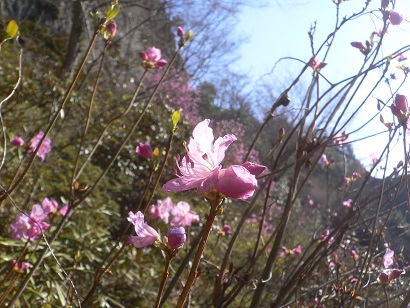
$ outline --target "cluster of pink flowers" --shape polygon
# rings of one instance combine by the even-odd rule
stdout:
[[[182,161],[177,163],[177,172],[178,178],[168,181],[163,187],[163,191],[174,192],[179,192],[194,189],[200,194],[206,194],[212,190],[216,190],[226,196],[238,199],[246,199],[252,196],[257,187],[257,182],[256,177],[260,175],[267,167],[247,162],[241,165],[232,165],[223,170],[221,164],[225,156],[225,152],[231,143],[238,139],[232,134],[221,137],[214,141],[213,131],[209,126],[210,120],[204,120],[194,128],[193,135],[188,145],[188,151]]]
[[[58,204],[55,200],[51,200],[45,197],[41,205],[35,203],[29,216],[23,213],[17,214],[17,218],[15,222],[10,225],[14,231],[12,234],[12,238],[17,240],[22,238],[27,239],[33,241],[41,234],[41,230],[49,229],[50,224],[44,221],[50,213],[57,213],[58,208]],[[60,210],[59,214],[65,214],[67,210],[67,206],[65,206]]]
[[[386,271],[384,271],[379,275],[378,279],[381,284],[387,284],[391,282],[393,280],[399,277],[404,271],[396,268],[397,269],[390,269]],[[385,253],[383,257],[383,264],[386,269],[390,267],[394,264],[394,251],[387,247]]]
[[[145,248],[151,245],[160,246],[162,242],[159,233],[153,228],[147,224],[144,220],[144,215],[139,211],[135,214],[130,211],[129,214],[128,221],[134,225],[136,236],[130,236],[130,242],[137,248]],[[167,233],[167,240],[169,245],[171,249],[176,249],[182,246],[186,241],[186,233],[184,227],[172,227]]]
[[[168,62],[164,59],[161,58],[161,50],[154,47],[150,47],[146,52],[140,52],[139,55],[142,60],[143,60],[141,66],[147,69],[152,68],[162,68],[167,65]]]
[[[199,215],[194,211],[190,210],[190,206],[186,201],[181,201],[174,205],[170,197],[165,198],[167,199],[162,200],[158,200],[156,205],[151,205],[148,211],[148,214],[151,219],[161,219],[164,223],[168,224],[170,215],[173,215],[173,218],[170,223],[171,226],[189,226],[199,223]]]
[[[28,262],[18,262],[15,259],[11,261],[11,265],[14,271],[16,271],[20,273],[23,273],[24,271],[25,270],[33,266]]]
[[[43,142],[40,146],[36,154],[39,157],[44,161],[46,159],[46,155],[51,152],[52,148],[51,143],[51,139],[47,137],[46,137]],[[29,153],[35,151],[39,145],[39,144],[41,140],[44,136],[44,132],[40,131],[36,136],[31,139],[27,150]],[[19,147],[25,146],[25,142],[23,138],[19,136],[15,136],[10,143],[14,146]]]

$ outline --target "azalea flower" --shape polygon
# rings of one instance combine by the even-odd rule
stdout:
[[[151,206],[148,210],[149,217],[152,219],[156,219],[159,218],[164,221],[164,223],[168,224],[169,220],[170,213],[173,207],[174,206],[170,197],[168,197],[163,200],[157,200],[157,204],[155,205],[151,205]]]
[[[225,156],[225,152],[231,143],[237,140],[235,136],[231,134],[220,137],[214,142],[213,132],[209,125],[210,120],[207,119],[201,122],[194,128],[193,135],[188,146],[188,152],[179,164],[177,161],[177,172],[178,178],[168,181],[163,187],[163,191],[177,192],[196,189],[199,194],[204,194],[213,189],[215,189],[226,196],[238,199],[245,199],[251,197],[257,187],[256,177],[260,175],[267,167],[247,162],[241,165],[233,165],[225,169],[221,169],[221,164]]]
[[[199,221],[199,215],[194,211],[190,210],[190,206],[187,202],[183,201],[179,201],[176,205],[172,210],[171,212],[174,217],[173,218],[170,223],[171,226],[191,226],[194,222]]]
[[[167,182],[163,187],[163,191],[174,192],[179,192],[192,189],[196,189],[199,194],[205,193],[214,188],[217,181],[222,162],[225,157],[225,152],[231,143],[237,140],[236,136],[229,134],[214,141],[213,131],[209,126],[210,120],[206,119],[198,124],[193,131],[193,136],[190,141],[187,148],[188,151],[182,161],[177,163],[177,173],[178,177]]]
[[[11,224],[11,226],[14,231],[12,234],[12,238],[16,240],[23,238],[33,241],[37,238],[37,236],[41,234],[41,230],[48,229],[50,225],[43,221],[48,215],[48,214],[39,204],[35,204],[32,209],[30,216],[20,212],[17,216],[16,221]]]
[[[135,214],[130,210],[129,215],[127,220],[134,225],[137,236],[130,236],[130,242],[137,248],[144,248],[148,246],[152,245],[160,241],[160,237],[157,231],[147,224],[144,220],[144,215],[139,211]]]
[[[36,155],[42,159],[44,161],[48,153],[51,152],[51,139],[47,137],[46,137],[43,142],[40,146],[38,151]],[[27,152],[32,152],[36,150],[39,145],[40,142],[44,135],[44,131],[40,131],[37,135],[30,140],[29,151]]]
[[[383,257],[383,263],[385,268],[389,268],[394,262],[393,258],[394,256],[394,251],[388,248],[386,248],[386,251]]]
[[[55,200],[46,198],[42,201],[42,207],[45,212],[50,213],[54,213],[56,212],[58,208],[58,204]]]
[[[165,59],[161,59],[161,50],[154,47],[152,47],[147,50],[147,52],[140,52],[139,55],[142,60],[143,60],[141,65],[145,68],[161,68],[167,65],[167,61]]]

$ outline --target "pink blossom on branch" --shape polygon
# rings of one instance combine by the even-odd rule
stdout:
[[[161,59],[161,50],[154,47],[152,47],[147,50],[147,52],[140,52],[139,55],[142,60],[143,60],[141,65],[145,68],[147,69],[152,68],[162,68],[168,64],[168,63],[165,59]]]
[[[129,215],[127,220],[134,225],[137,236],[130,236],[130,242],[137,248],[144,248],[148,246],[152,245],[160,241],[160,237],[157,231],[148,225],[144,220],[144,215],[139,211],[135,214],[130,210]]]
[[[394,262],[393,257],[394,259],[394,250],[392,250],[388,248],[386,248],[386,251],[383,257],[383,264],[385,268],[389,268]]]
[[[317,57],[313,57],[309,62],[309,66],[315,71],[319,71],[319,70],[327,65],[327,63],[321,62],[320,63]]]
[[[225,169],[221,169],[221,164],[225,157],[225,152],[231,143],[238,139],[232,134],[221,137],[214,141],[213,131],[209,126],[210,120],[204,120],[195,127],[193,133],[193,137],[188,145],[188,151],[182,161],[177,163],[177,174],[178,178],[168,181],[163,187],[163,191],[179,192],[192,189],[196,189],[199,194],[205,194],[211,190],[215,189],[229,197],[240,199],[245,199],[251,196],[257,187],[256,177],[266,169],[266,167],[254,164],[248,162],[241,165],[233,165]]]
[[[177,162],[177,173],[178,177],[167,182],[163,187],[163,191],[174,192],[178,192],[195,189],[201,194],[205,193],[214,188],[218,178],[218,174],[221,168],[221,164],[225,156],[225,152],[231,143],[237,140],[235,136],[230,134],[219,138],[214,141],[213,131],[209,126],[210,120],[207,119],[201,122],[194,128],[192,137],[187,147],[188,151],[181,162]]]
[[[42,144],[39,146],[39,144],[44,135],[44,131],[40,131],[37,135],[30,140],[29,149],[28,153],[29,152],[33,152],[39,147],[39,150],[38,150],[36,155],[42,159],[43,161],[46,159],[46,155],[51,152],[51,139],[47,137],[44,140]]]
[[[168,197],[163,200],[157,200],[157,204],[155,205],[151,205],[151,206],[148,210],[148,214],[151,219],[156,219],[160,218],[164,223],[168,224],[171,211],[174,206],[170,197]]]
[[[171,212],[174,217],[173,218],[170,223],[171,226],[190,226],[194,223],[199,221],[199,215],[194,211],[190,210],[190,206],[187,202],[183,201],[179,201],[173,208]]]
[[[407,123],[409,118],[410,112],[406,96],[398,94],[397,94],[393,103],[391,106],[391,110],[392,114],[398,118],[400,125],[403,125],[406,129],[407,127]]]

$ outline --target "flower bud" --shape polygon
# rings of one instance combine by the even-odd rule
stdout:
[[[389,0],[381,0],[381,5],[382,9],[386,9],[387,8],[389,4]]]
[[[115,36],[117,28],[117,24],[114,22],[109,23],[106,27],[106,36],[107,38],[105,39],[113,39]]]
[[[172,227],[167,233],[168,242],[170,246],[172,249],[176,249],[182,246],[186,241],[186,232],[184,228],[182,227]]]
[[[148,142],[144,143],[139,143],[139,144],[136,149],[136,153],[141,156],[147,158],[152,158],[153,154],[152,148]]]
[[[25,143],[22,137],[16,136],[14,137],[13,138],[11,142],[12,145],[17,147],[24,146],[25,144]]]
[[[282,138],[285,134],[285,130],[283,126],[282,128],[280,128],[278,135],[279,133],[279,139],[283,139]]]
[[[226,234],[229,234],[231,229],[230,225],[226,224],[222,227],[222,231]]]
[[[177,36],[181,38],[183,38],[185,33],[184,29],[182,27],[178,27],[177,30]]]
[[[393,11],[390,15],[389,20],[392,25],[398,25],[403,21],[403,17],[402,15],[398,13]]]

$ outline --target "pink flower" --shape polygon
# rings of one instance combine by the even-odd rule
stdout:
[[[353,200],[351,199],[349,199],[343,202],[343,206],[350,208],[353,204]]]
[[[349,136],[348,135],[347,133],[346,135],[344,131],[342,134],[338,136],[334,139],[334,143],[340,146],[343,146],[347,141]]]
[[[147,142],[145,143],[139,143],[139,144],[136,148],[136,153],[140,156],[147,158],[152,158],[153,156],[153,151],[149,143]]]
[[[55,200],[51,200],[47,198],[45,198],[42,202],[42,206],[43,210],[47,213],[54,213],[56,212],[58,208],[58,204]]]
[[[396,58],[397,61],[400,62],[407,60],[407,56],[406,58],[401,52],[396,54],[395,53],[394,58]]]
[[[25,144],[25,142],[22,137],[18,136],[14,136],[11,142],[12,145],[18,147],[24,146]]]
[[[225,196],[237,199],[246,199],[252,196],[257,188],[257,182],[256,177],[249,172],[246,168],[240,165],[233,165],[225,169],[221,170],[218,176],[218,180],[215,187],[218,191],[225,195]]]
[[[199,217],[197,213],[191,210],[190,211],[190,206],[187,202],[183,201],[179,201],[172,210],[171,212],[174,217],[173,218],[170,223],[171,226],[190,226],[193,222],[193,220],[199,220]]]
[[[403,16],[397,12],[393,12],[395,11],[391,12],[390,15],[389,20],[392,25],[399,25],[403,20]]]
[[[69,208],[69,206],[67,205],[63,205],[59,212],[61,215],[65,216]]]
[[[23,238],[33,241],[40,235],[42,230],[48,229],[50,225],[43,221],[47,216],[48,214],[39,204],[35,204],[32,209],[30,217],[23,213],[19,213],[15,222],[10,225],[14,231],[12,234],[12,238],[16,240]]]
[[[312,57],[310,61],[309,62],[309,66],[315,71],[319,71],[319,70],[327,65],[327,63],[321,62],[319,62],[317,57]]]
[[[184,228],[182,227],[172,227],[167,233],[168,242],[170,246],[172,249],[176,249],[182,246],[186,241],[186,232]]]
[[[209,126],[210,120],[207,119],[201,122],[193,129],[193,136],[188,145],[188,151],[182,161],[177,163],[177,173],[178,177],[167,182],[163,187],[163,191],[174,192],[179,192],[192,189],[196,189],[199,194],[205,193],[214,188],[218,178],[218,174],[221,168],[221,164],[225,156],[225,152],[231,143],[238,139],[233,135],[226,135],[214,141],[213,132]]]
[[[40,146],[38,151],[36,155],[42,159],[44,161],[48,153],[51,152],[51,139],[47,137],[46,137],[43,142]],[[30,140],[29,151],[27,152],[32,152],[36,150],[38,147],[40,142],[44,135],[44,131],[40,131],[37,135]]]
[[[362,42],[354,41],[356,42],[352,42],[350,43],[351,45],[352,46],[361,50],[364,49],[365,49],[365,47]]]
[[[378,279],[381,284],[387,284],[391,281],[399,277],[404,271],[399,269],[393,269],[393,270],[388,273],[390,274],[388,274],[385,272],[383,272],[380,274]]]
[[[12,269],[20,273],[23,273],[25,269],[26,269],[33,266],[28,262],[17,262],[17,260],[15,259],[11,261],[11,266],[14,268]]]
[[[144,215],[139,211],[135,214],[130,210],[129,215],[127,220],[134,225],[137,236],[130,236],[130,242],[137,248],[144,248],[148,246],[152,245],[160,241],[160,237],[157,231],[144,222]]]
[[[170,197],[168,197],[163,200],[157,200],[157,205],[151,205],[151,206],[148,211],[149,211],[149,216],[151,219],[155,219],[160,218],[164,223],[168,224],[169,220],[170,213],[173,207],[174,206]]]
[[[177,30],[177,36],[181,38],[183,38],[185,33],[184,29],[182,27],[178,27]]]
[[[386,248],[386,251],[383,257],[383,263],[385,268],[389,268],[394,262],[393,258],[394,256],[394,251],[388,248]]]
[[[152,47],[147,50],[147,52],[140,52],[139,55],[142,60],[142,66],[145,68],[161,68],[167,65],[167,61],[163,59],[161,59],[161,50],[154,47]]]
[[[357,261],[360,257],[358,253],[353,249],[350,251],[350,256],[354,258],[353,259]]]
[[[319,164],[323,167],[325,167],[329,165],[329,160],[328,162],[327,158],[325,154],[322,154],[319,160]]]
[[[292,254],[296,254],[298,255],[302,253],[301,245],[298,245],[296,248],[292,249]]]

